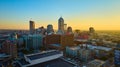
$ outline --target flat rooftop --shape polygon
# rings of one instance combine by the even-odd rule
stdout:
[[[31,64],[24,59],[22,59],[18,61],[23,65],[29,64]]]
[[[75,67],[75,65],[64,60],[60,58],[56,59],[42,63],[30,66],[27,67]]]
[[[89,63],[89,64],[100,65],[104,64],[106,62],[99,60],[96,59],[90,62]]]
[[[51,51],[53,52],[49,52],[45,53],[47,52],[39,54],[38,54],[27,56],[30,60],[40,59],[41,58],[50,56],[58,54],[61,54],[61,52],[57,51]]]
[[[74,50],[79,50],[81,48],[78,46],[74,46],[76,47],[69,47],[69,49]]]
[[[51,46],[60,47],[61,47],[61,44],[50,44]]]
[[[94,48],[107,51],[111,51],[113,49],[111,48],[100,46],[99,46],[87,45],[89,48],[94,49],[96,49]]]

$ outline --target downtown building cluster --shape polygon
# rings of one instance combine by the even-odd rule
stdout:
[[[0,41],[0,57],[1,63],[0,61],[0,66],[6,67],[10,66],[15,67],[66,67],[64,66],[73,67],[115,67],[115,65],[119,67],[120,63],[119,58],[120,57],[119,44],[116,43],[111,41],[107,41],[109,38],[105,35],[97,33],[93,27],[90,27],[88,30],[90,31],[81,31],[77,29],[78,30],[73,31],[71,26],[68,26],[67,28],[67,24],[64,23],[64,20],[61,16],[58,20],[58,30],[54,30],[54,28],[52,24],[48,24],[46,28],[42,26],[38,28],[35,28],[35,22],[31,20],[29,22],[29,31],[13,31],[2,35]]]

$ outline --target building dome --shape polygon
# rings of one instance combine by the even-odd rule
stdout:
[[[61,16],[58,21],[60,22],[64,22],[64,20]]]
[[[47,31],[48,35],[49,33],[53,33],[54,32],[53,27],[53,25],[49,24],[47,27]]]

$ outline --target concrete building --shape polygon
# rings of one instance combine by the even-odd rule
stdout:
[[[66,50],[66,55],[69,56],[74,57],[78,57],[78,52],[80,49],[80,47],[79,46],[69,47],[67,45]]]
[[[63,57],[63,52],[62,52],[55,50],[49,50],[51,51],[46,51],[39,53],[31,54],[23,56],[25,57],[25,60],[21,60],[18,62],[21,67],[67,67],[65,66],[70,67],[75,67],[76,65],[65,60],[60,57]]]
[[[87,45],[88,48],[92,50],[94,50],[96,57],[98,57],[98,58],[110,55],[112,51],[112,48],[111,48],[100,46]]]
[[[9,40],[5,40],[7,41],[3,42],[2,49],[4,54],[5,53],[9,55],[11,55],[12,58],[16,58],[17,56],[17,44],[14,42]]]
[[[28,35],[25,39],[26,44],[26,48],[29,49],[39,50],[42,45],[43,47],[43,36],[42,36],[39,34],[36,34],[32,35]]]
[[[58,21],[58,29],[57,34],[62,34],[60,35],[64,34],[64,20],[61,16]]]
[[[83,48],[83,49],[78,50],[78,58],[85,62],[86,62],[92,59],[92,51],[88,49]]]
[[[30,35],[31,33],[32,35],[35,31],[35,22],[33,21],[29,21],[30,26],[29,24]]]
[[[95,31],[93,27],[90,27],[89,30],[90,33],[94,33]]]
[[[120,48],[118,46],[116,49],[115,47],[114,54],[114,62],[116,67],[119,67],[120,65]]]
[[[89,62],[87,66],[88,67],[106,67],[105,64],[105,62],[100,60],[95,59],[95,60]]]
[[[18,44],[18,47],[22,47],[24,44],[24,39],[25,38],[21,37],[17,39],[18,43],[17,41]]]
[[[64,24],[64,30],[66,33],[67,29],[67,24]]]
[[[15,40],[15,39],[19,38],[17,36],[17,32],[16,34],[15,32],[11,34],[10,37],[10,38]]]
[[[72,47],[66,47],[66,55],[70,57],[74,57],[79,59],[85,62],[92,59],[91,54],[92,54],[91,50],[84,48],[79,47],[81,46],[76,46]]]
[[[69,34],[67,35],[72,34],[73,34],[72,29],[72,27],[68,27],[67,30],[66,34]]]
[[[47,35],[49,35],[54,34],[53,25],[49,24],[47,27]]]
[[[10,60],[14,59],[10,57],[12,56],[10,55],[8,55],[4,53],[3,53],[1,54],[0,55],[0,67],[10,67]],[[12,67],[12,66],[11,65],[11,67]]]
[[[39,34],[44,35],[42,36],[46,35],[46,29],[42,26],[38,29],[39,33]]]

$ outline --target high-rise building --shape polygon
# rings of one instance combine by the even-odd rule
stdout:
[[[43,41],[43,37],[39,34],[33,34],[35,35],[30,35],[25,38],[26,44],[26,48],[29,49],[39,50],[43,43],[42,39]]]
[[[74,36],[72,35],[62,35],[55,34],[51,35],[47,35],[45,38],[45,44],[48,49],[48,47],[52,48],[56,48],[61,50],[65,48],[67,46],[73,46],[74,44],[73,39],[74,41]]]
[[[33,34],[35,30],[35,22],[33,21],[29,21],[30,25],[29,29],[30,27],[30,34]]]
[[[93,27],[90,27],[89,30],[90,33],[94,33],[95,31]]]
[[[67,34],[73,34],[72,29],[72,27],[68,27],[67,30]]]
[[[58,21],[58,30],[57,34],[64,34],[64,20],[61,16]]]
[[[3,53],[5,53],[9,55],[11,55],[12,58],[16,58],[17,56],[17,34],[15,33],[13,33],[9,36],[11,37],[7,37],[9,38],[7,39],[2,43],[2,47]]]
[[[49,24],[47,27],[47,33],[48,35],[53,34],[54,34],[53,25]]]
[[[16,58],[17,56],[17,44],[14,42],[9,40],[5,40],[7,41],[3,42],[3,49],[2,47],[3,52],[9,55],[11,55],[12,58]]]
[[[64,24],[64,31],[68,30],[67,29],[67,24]]]
[[[38,29],[39,33],[39,34],[44,35],[46,35],[46,29],[42,26]]]

